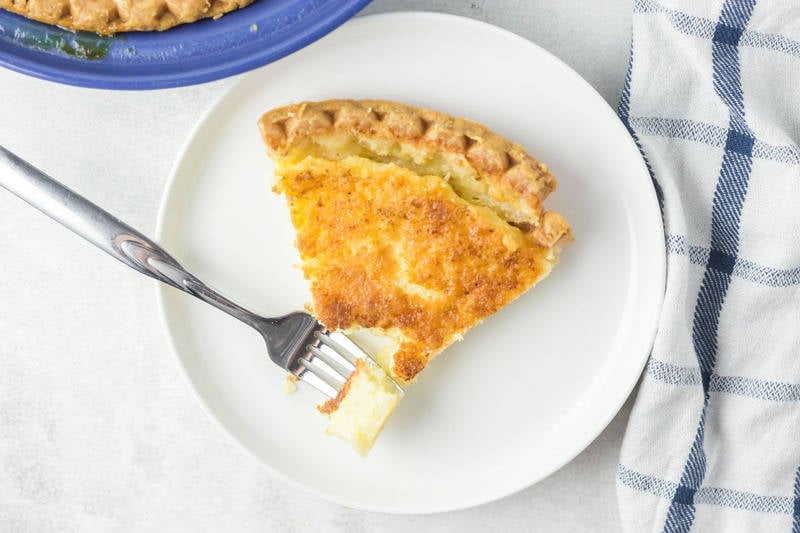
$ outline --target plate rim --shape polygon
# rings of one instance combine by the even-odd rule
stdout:
[[[299,33],[288,45],[280,46],[274,44],[234,60],[223,63],[214,68],[197,67],[191,70],[176,72],[138,73],[133,77],[117,72],[118,65],[110,72],[88,72],[70,69],[73,59],[55,55],[49,58],[46,52],[40,51],[42,59],[34,59],[12,54],[0,54],[0,66],[21,74],[51,82],[90,89],[125,90],[154,90],[190,86],[219,80],[247,72],[278,60],[306,47],[338,28],[367,6],[373,0],[335,0],[341,3],[334,15],[311,26],[309,31]],[[249,30],[243,27],[236,27],[229,34],[239,34]],[[16,13],[0,10],[0,14],[21,17]],[[89,61],[93,65],[103,66],[103,61]],[[158,72],[162,64],[152,63]],[[154,34],[159,32],[142,32],[138,34]]]
[[[423,509],[412,509],[390,505],[384,506],[356,504],[336,494],[326,493],[289,476],[272,466],[237,438],[214,413],[193,383],[179,353],[175,339],[169,327],[165,297],[173,289],[162,284],[156,284],[155,288],[160,320],[172,354],[195,399],[221,430],[243,450],[271,474],[293,486],[324,500],[359,510],[388,514],[422,515],[458,511],[498,501],[539,483],[572,461],[591,445],[617,415],[635,388],[649,358],[656,335],[665,295],[667,258],[662,216],[655,188],[645,161],[634,139],[626,131],[626,142],[636,155],[637,164],[642,177],[647,179],[645,194],[640,200],[648,202],[651,222],[658,230],[652,237],[656,239],[658,257],[652,259],[657,271],[647,273],[654,287],[660,287],[653,299],[651,323],[645,329],[649,340],[635,369],[625,381],[625,386],[616,388],[615,405],[577,449],[532,478],[507,487],[489,498],[475,498],[456,505],[432,505]],[[475,25],[500,34],[533,48],[573,77],[605,105],[606,109],[619,123],[619,127],[625,127],[611,106],[587,80],[561,59],[532,41],[502,27],[486,22],[459,15],[430,11],[410,10],[366,15],[350,20],[347,24],[369,24],[371,20],[383,18],[422,17]],[[161,196],[155,234],[158,243],[165,232],[166,207],[180,167],[194,140],[219,106],[247,79],[246,74],[223,91],[202,114],[177,153]]]

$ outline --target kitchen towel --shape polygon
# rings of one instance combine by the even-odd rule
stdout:
[[[665,301],[654,346],[644,374],[624,440],[616,477],[620,510],[626,531],[739,531],[800,532],[800,148],[800,2],[785,0],[634,0],[631,59],[618,113],[644,154],[654,180],[663,214],[668,265]]]

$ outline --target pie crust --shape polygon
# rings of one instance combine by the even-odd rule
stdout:
[[[7,10],[38,21],[75,30],[89,31],[104,35],[132,31],[161,31],[181,24],[193,22],[205,18],[218,18],[226,13],[250,4],[254,0],[0,0],[0,7]]]
[[[369,139],[396,141],[423,151],[444,153],[464,159],[489,186],[489,194],[501,200],[509,200],[513,210],[505,213],[511,223],[520,225],[524,231],[529,230],[533,239],[543,246],[553,247],[561,238],[571,238],[567,221],[555,212],[545,213],[541,202],[556,188],[557,182],[546,166],[528,154],[521,146],[494,133],[479,123],[466,119],[453,117],[437,111],[381,100],[333,100],[317,102],[305,102],[275,109],[264,114],[259,122],[263,138],[274,157],[284,157],[306,139],[337,133]]]

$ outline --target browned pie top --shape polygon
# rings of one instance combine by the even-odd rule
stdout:
[[[0,7],[38,21],[76,30],[92,31],[101,34],[111,34],[119,32],[164,30],[180,24],[192,22],[209,17],[218,18],[226,13],[250,4],[254,0],[0,0]]]
[[[433,356],[466,331],[526,291],[549,272],[555,259],[553,250],[538,245],[517,228],[510,226],[484,208],[476,207],[458,197],[444,181],[419,175],[394,165],[367,164],[362,161],[346,159],[342,161],[307,160],[284,173],[277,187],[287,198],[306,277],[310,280],[314,315],[329,329],[373,328],[399,334],[402,340],[393,359],[392,375],[405,382],[412,380]]]

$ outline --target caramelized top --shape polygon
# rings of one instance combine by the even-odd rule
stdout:
[[[547,274],[555,261],[553,250],[541,246],[522,231],[501,219],[494,211],[461,198],[443,178],[421,175],[391,163],[380,163],[353,156],[334,161],[311,157],[279,166],[277,190],[286,196],[297,235],[296,244],[302,259],[305,276],[310,280],[314,314],[328,329],[377,328],[401,340],[391,372],[402,381],[410,381],[423,369],[429,359],[471,327],[506,305]]]

